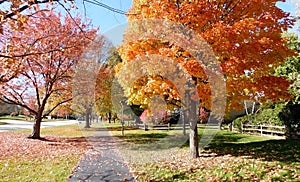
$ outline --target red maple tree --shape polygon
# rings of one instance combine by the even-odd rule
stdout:
[[[30,137],[36,139],[40,138],[40,129],[42,118],[49,114],[60,105],[69,101],[72,99],[72,80],[74,72],[74,67],[80,59],[80,56],[84,49],[92,40],[95,37],[97,30],[89,28],[88,24],[82,22],[79,16],[73,18],[68,16],[62,17],[62,14],[57,14],[52,11],[40,12],[28,19],[27,24],[22,31],[11,32],[6,41],[9,48],[6,51],[16,55],[27,55],[15,58],[22,68],[19,70],[18,75],[7,82],[2,84],[0,88],[1,95],[0,100],[12,104],[20,106],[24,108],[34,115],[34,122],[33,131]],[[0,62],[1,66],[9,63],[6,62]],[[35,103],[32,105],[32,98],[34,98]]]

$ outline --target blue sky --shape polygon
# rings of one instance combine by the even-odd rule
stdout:
[[[82,0],[76,0],[76,4],[77,6],[78,4],[80,13],[84,14],[84,12],[86,12],[86,16],[92,20],[93,25],[97,27],[99,26],[100,28],[100,32],[102,33],[106,32],[115,27],[121,24],[123,24],[127,22],[126,16],[118,14],[104,8],[91,4],[87,2],[85,4],[86,7],[86,11],[84,11]],[[110,6],[111,7],[122,10],[125,12],[130,8],[132,4],[132,0],[97,0],[100,2]]]
[[[104,8],[91,4],[87,2],[85,4],[85,11],[81,0],[76,0],[76,4],[79,8],[78,9],[81,14],[86,14],[87,18],[91,19],[94,26],[96,27],[100,27],[100,33],[105,35],[108,39],[112,41],[115,46],[119,45],[121,43],[124,30],[126,28],[126,24],[127,20],[125,15],[118,14]],[[119,9],[125,12],[130,8],[132,4],[132,0],[97,0],[100,2],[110,6],[111,7]],[[291,13],[291,15],[295,15],[296,7],[292,3],[291,5],[290,0],[286,0],[288,1],[284,3],[277,3],[277,6],[286,11]],[[290,30],[299,34],[299,30],[295,27],[294,29]]]
[[[92,19],[93,25],[95,26],[99,26],[100,28],[100,32],[102,33],[106,32],[115,27],[126,22],[127,21],[125,15],[121,15],[110,11],[104,8],[97,6],[91,4],[86,2],[85,4],[86,6],[86,11],[85,11],[88,18]],[[131,6],[132,4],[132,0],[97,0],[100,2],[108,5],[115,8],[120,9],[126,12]],[[277,6],[286,11],[291,12],[292,15],[295,15],[296,8],[295,5],[288,3],[291,1],[289,0],[286,1],[288,2],[282,3],[283,2],[277,3]],[[80,13],[84,13],[82,2],[82,0],[76,0],[76,2],[79,7]]]

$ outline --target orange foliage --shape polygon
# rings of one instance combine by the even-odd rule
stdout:
[[[284,12],[275,5],[278,0],[263,0],[259,1],[255,0],[242,1],[236,0],[207,1],[191,0],[178,0],[174,1],[166,0],[134,0],[132,8],[128,11],[128,17],[129,23],[137,20],[154,19],[168,20],[179,23],[192,30],[206,41],[213,51],[226,81],[227,109],[239,108],[241,100],[250,99],[259,96],[261,101],[269,99],[273,100],[286,99],[290,98],[287,89],[290,83],[283,78],[274,77],[269,75],[285,58],[294,54],[285,45],[286,41],[281,37],[281,33],[293,25],[294,20],[290,18],[288,13]],[[179,46],[170,41],[147,38],[132,42],[126,42],[118,49],[123,61],[122,65],[118,65],[118,70],[135,59],[153,54],[158,54],[173,60],[182,65],[188,72],[192,76],[199,80],[196,82],[201,103],[207,108],[211,107],[211,97],[213,93],[218,94],[215,89],[212,93],[206,68],[199,64],[196,60],[185,47]],[[151,76],[147,79],[142,79],[134,86],[139,86],[139,92],[132,88],[127,94],[130,103],[143,105],[143,100],[149,96],[149,92],[156,92],[157,90],[155,85],[164,83],[166,80],[153,82],[149,83]],[[161,28],[154,25],[147,30],[127,29],[123,39],[128,40],[137,34],[143,34],[143,31],[150,31]],[[173,88],[169,85],[170,95],[172,95]],[[145,97],[137,96],[137,93],[144,96]],[[205,63],[207,60],[200,60]],[[130,101],[135,99],[135,103]]]

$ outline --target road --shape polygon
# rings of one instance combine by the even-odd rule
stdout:
[[[4,132],[14,130],[28,129],[32,129],[33,127],[33,122],[24,121],[12,120],[1,120],[1,122],[5,122],[7,124],[1,125],[0,126],[0,132]],[[42,122],[41,126],[42,128],[51,127],[66,125],[74,124],[78,124],[78,121],[74,120],[58,120],[56,121]]]

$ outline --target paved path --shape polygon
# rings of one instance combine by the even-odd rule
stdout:
[[[14,130],[28,129],[32,129],[33,126],[33,122],[24,121],[12,120],[1,120],[1,121],[6,123],[7,124],[0,125],[0,132],[4,132]],[[74,124],[76,124],[79,122],[75,120],[58,120],[56,121],[46,122],[42,122],[41,126],[42,128],[58,126]]]
[[[118,139],[110,135],[109,131],[102,129],[95,134],[96,139],[90,139],[89,141],[94,148],[86,153],[82,159],[79,163],[75,168],[73,174],[69,178],[69,182],[87,181],[88,182],[110,182],[131,181],[135,181],[134,177],[131,175],[130,170],[118,151],[117,146]]]

